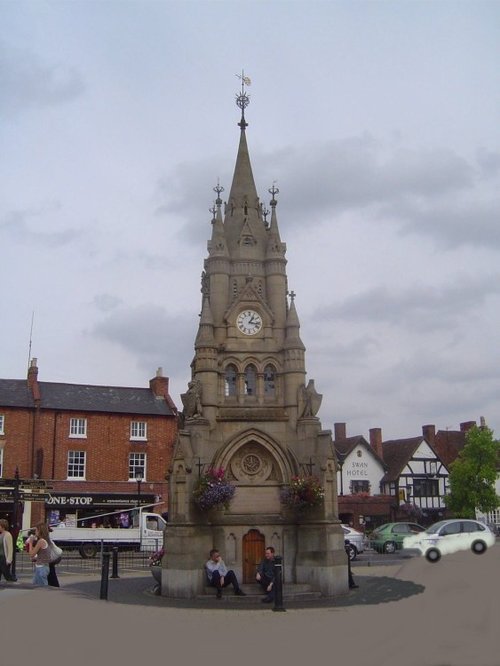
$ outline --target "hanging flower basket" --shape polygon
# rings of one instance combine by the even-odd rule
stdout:
[[[203,473],[197,483],[193,493],[193,499],[198,508],[203,511],[208,511],[212,509],[228,509],[235,492],[235,486],[227,479],[223,468],[210,468],[207,472]]]
[[[321,505],[324,501],[325,491],[317,477],[311,476],[296,476],[291,479],[291,483],[281,489],[280,499],[283,505],[289,508],[300,511]]]

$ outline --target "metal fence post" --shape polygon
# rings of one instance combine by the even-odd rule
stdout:
[[[281,612],[285,612],[286,610],[283,606],[283,587],[282,564],[282,556],[274,556],[274,604],[273,611]]]
[[[100,599],[108,600],[109,569],[110,553],[107,551],[102,553],[101,581],[100,592]]]
[[[118,547],[113,547],[112,552],[112,573],[111,578],[119,578],[118,571]]]

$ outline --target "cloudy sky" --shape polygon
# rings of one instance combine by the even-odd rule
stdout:
[[[102,1],[4,0],[0,6],[0,229],[2,302],[0,377],[26,377],[32,317],[34,313],[31,355],[38,358],[40,380],[145,387],[160,365],[171,381],[171,394],[177,405],[189,379],[200,306],[200,282],[217,180],[229,191],[239,137],[236,74],[243,70],[252,80],[247,135],[258,193],[265,203],[273,181],[279,189],[278,220],[287,251],[289,284],[295,292],[308,373],[324,397],[320,415],[324,428],[346,421],[348,434],[367,434],[370,427],[381,427],[384,439],[419,435],[423,423],[451,429],[482,416],[500,434],[500,39],[500,2],[324,1]]]

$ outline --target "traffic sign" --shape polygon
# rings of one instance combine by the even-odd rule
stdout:
[[[17,483],[20,489],[26,488],[27,489],[53,489],[53,486],[49,485],[46,480],[36,479],[14,479],[0,478],[0,482],[2,485],[2,487],[15,487],[16,483]]]
[[[40,492],[38,493],[23,493],[20,497],[20,501],[40,501],[44,502],[49,498],[49,494],[47,493]]]
[[[47,488],[47,483],[45,480],[35,479],[25,479],[20,481],[20,488],[38,489],[42,489]]]

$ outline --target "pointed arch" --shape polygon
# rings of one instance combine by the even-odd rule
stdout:
[[[228,442],[217,454],[213,462],[216,467],[222,467],[230,470],[231,462],[242,448],[251,445],[261,448],[269,457],[275,465],[276,471],[276,478],[275,482],[279,484],[288,483],[291,477],[298,473],[299,467],[298,462],[292,452],[289,450],[285,452],[282,446],[268,434],[255,428],[251,428],[243,432],[238,434]]]
[[[257,368],[253,363],[249,363],[245,368],[244,373],[244,388],[246,396],[255,396],[257,391]]]
[[[224,395],[227,397],[232,397],[237,395],[237,381],[238,371],[236,366],[232,362],[226,366],[224,373]]]
[[[272,398],[276,397],[276,369],[273,363],[268,363],[264,368],[264,398]]]

